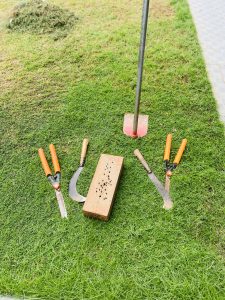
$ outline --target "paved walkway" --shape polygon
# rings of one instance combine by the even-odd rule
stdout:
[[[208,73],[209,79],[212,85],[213,92],[218,104],[218,108],[220,115],[221,120],[225,123],[225,0],[188,0],[190,8],[197,31],[200,44],[202,48],[205,60]]]

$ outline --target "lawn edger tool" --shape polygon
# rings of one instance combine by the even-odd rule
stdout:
[[[142,21],[141,31],[140,44],[139,53],[138,72],[137,79],[136,94],[135,109],[134,114],[126,113],[124,117],[123,131],[125,135],[129,136],[133,138],[142,137],[146,135],[148,130],[148,116],[139,114],[139,111],[141,95],[142,82],[143,72],[144,58],[146,39],[147,29],[149,9],[149,0],[144,0],[143,2]]]

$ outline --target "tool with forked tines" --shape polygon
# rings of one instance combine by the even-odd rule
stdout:
[[[165,188],[169,193],[170,187],[170,179],[172,175],[172,171],[176,168],[180,161],[184,151],[187,143],[187,139],[183,139],[179,149],[173,162],[174,163],[170,163],[170,155],[172,139],[172,134],[168,134],[166,140],[166,144],[164,154],[164,160],[166,177],[165,182]]]
[[[52,173],[44,153],[44,150],[41,148],[38,150],[39,156],[41,160],[42,166],[47,177],[52,186],[55,190],[56,196],[58,203],[62,219],[63,218],[67,218],[67,213],[62,193],[61,192],[60,186],[61,172],[55,148],[53,144],[50,144],[49,148],[51,153],[52,161],[54,167],[55,175],[52,175]]]

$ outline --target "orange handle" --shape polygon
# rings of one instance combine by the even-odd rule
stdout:
[[[179,149],[173,163],[177,165],[178,165],[180,161],[184,151],[187,143],[187,139],[183,139]]]
[[[164,161],[169,161],[170,157],[171,146],[172,140],[172,134],[168,134],[166,140],[166,144],[164,154]]]
[[[54,168],[55,173],[60,172],[60,167],[57,156],[55,148],[53,144],[50,144],[49,147],[52,159],[52,161]]]
[[[44,151],[41,147],[38,151],[39,156],[42,164],[42,166],[47,177],[48,176],[52,174],[49,166],[45,156]]]

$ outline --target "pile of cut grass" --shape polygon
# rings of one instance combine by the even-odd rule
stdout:
[[[24,1],[15,7],[10,18],[7,26],[10,30],[24,33],[26,32],[36,34],[48,34],[57,33],[61,36],[65,37],[68,33],[74,26],[77,18],[73,13],[67,10],[63,9],[58,6],[51,4],[44,0],[31,0],[27,1]]]

